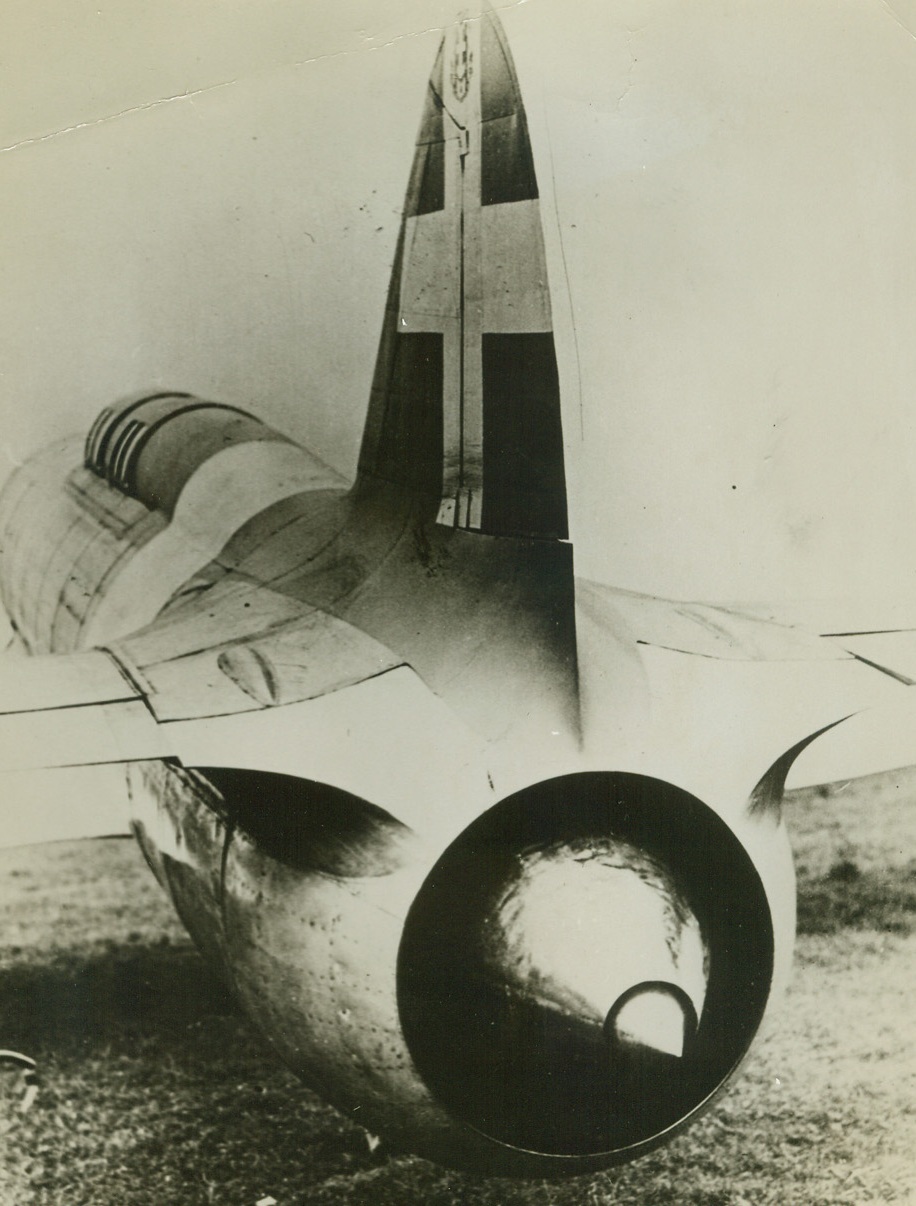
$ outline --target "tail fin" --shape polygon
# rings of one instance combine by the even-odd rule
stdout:
[[[512,59],[498,17],[489,9],[478,18],[460,20],[443,38],[429,81],[393,268],[360,460],[360,478],[379,478],[426,499],[441,524],[499,535],[564,538],[567,534],[565,477],[558,377],[536,180],[526,120]]]

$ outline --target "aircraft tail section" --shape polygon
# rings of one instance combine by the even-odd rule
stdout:
[[[441,525],[498,535],[565,539],[567,531],[565,476],[558,376],[536,179],[524,108],[511,55],[496,14],[487,10],[479,17],[461,20],[445,34],[429,80],[393,268],[360,462],[360,478],[380,479],[426,500]]]

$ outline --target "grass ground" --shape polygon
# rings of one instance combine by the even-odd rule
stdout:
[[[269,1195],[281,1206],[612,1206],[831,1206],[916,1201],[916,769],[839,786],[795,794],[788,802],[800,880],[800,935],[795,979],[773,1034],[758,1046],[743,1077],[704,1119],[666,1148],[618,1171],[563,1183],[486,1180],[447,1172],[416,1158],[370,1151],[363,1134],[294,1080],[261,1044],[186,939],[131,842],[119,841],[65,844],[0,853],[0,1043],[37,1059],[41,1084],[32,1108],[20,1113],[23,1086],[17,1073],[0,1071],[0,1205],[5,1206],[253,1206]]]

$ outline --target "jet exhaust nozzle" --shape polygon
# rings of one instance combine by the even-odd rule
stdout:
[[[748,854],[726,823],[696,798],[666,783],[636,775],[589,772],[552,779],[508,797],[472,824],[443,855],[427,878],[408,915],[398,959],[398,999],[403,1031],[414,1061],[433,1093],[455,1117],[499,1145],[577,1167],[631,1158],[695,1114],[727,1080],[753,1041],[769,995],[773,965],[773,935],[766,894]]]

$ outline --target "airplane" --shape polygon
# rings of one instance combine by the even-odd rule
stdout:
[[[119,812],[73,815],[65,783],[86,768],[108,767],[123,786],[131,831],[190,934],[285,1063],[330,1102],[396,1146],[455,1167],[511,1176],[573,1176],[629,1160],[664,1142],[703,1112],[734,1076],[788,979],[794,926],[792,858],[779,806],[796,758],[810,782],[913,761],[913,630],[849,631],[826,637],[724,607],[662,599],[575,572],[580,547],[570,535],[556,272],[550,270],[538,164],[512,50],[498,14],[488,7],[447,27],[427,82],[403,209],[355,483],[245,409],[157,388],[103,409],[84,440],[62,439],[15,471],[0,496],[0,591],[16,636],[0,672],[0,758],[7,802],[33,771],[45,773],[55,838],[121,831]]]

